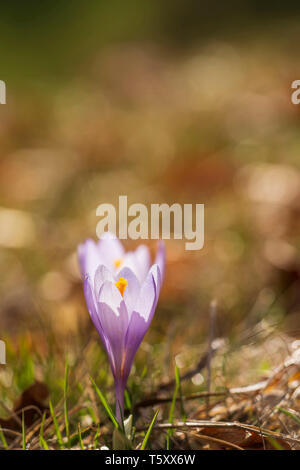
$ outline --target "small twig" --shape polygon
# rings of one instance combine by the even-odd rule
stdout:
[[[244,450],[243,448],[233,443],[217,438],[211,436],[207,436],[202,434],[197,434],[192,432],[189,435],[200,440],[204,440],[214,442],[222,445],[227,447],[231,447],[237,450]]]
[[[0,427],[0,428],[3,433],[7,433],[15,436],[22,436],[22,434],[21,433],[8,428],[6,428]]]
[[[211,388],[211,362],[213,354],[213,344],[215,337],[215,331],[216,313],[217,303],[214,299],[211,303],[210,307],[210,311],[209,334],[209,345],[208,350],[206,368],[207,366],[207,390],[208,394],[206,400],[206,412],[207,418],[209,417],[210,403],[210,396],[209,396]]]
[[[4,410],[9,413],[11,418],[21,427],[22,426],[22,422],[21,420],[14,411],[10,410],[7,406],[2,400],[0,403]]]
[[[151,406],[162,403],[167,403],[172,402],[173,397],[155,397],[151,398],[150,396],[150,398],[142,401],[134,405],[134,409],[136,410],[140,408]],[[208,394],[210,397],[220,397],[229,395],[230,393],[229,391],[225,391],[223,392],[210,392],[212,393],[203,392],[195,393],[190,395],[184,396],[182,396],[182,400],[185,401],[197,399],[202,398],[207,398]],[[177,402],[181,400],[179,396],[176,399]]]
[[[290,434],[290,431],[286,425],[281,419],[280,417],[277,417],[278,420],[281,425],[285,430],[287,434]],[[291,443],[291,446],[294,451],[295,447],[293,443]]]
[[[256,394],[260,392],[266,386],[266,380],[258,383],[252,384],[248,386],[242,387],[231,388],[222,392],[199,392],[184,396],[181,398],[185,401],[188,400],[199,399],[197,398],[217,397],[237,395],[246,395]],[[146,399],[135,404],[134,407],[135,410],[144,407],[152,406],[161,403],[168,403],[172,401],[172,397],[163,397],[151,396]],[[181,399],[178,397],[177,401]]]
[[[260,416],[260,411],[257,406],[257,417],[256,421],[257,421],[260,432],[260,435],[262,439],[263,445],[264,450],[266,450],[265,440],[263,435],[261,425],[262,427]],[[262,394],[260,394],[257,396],[261,398],[261,401],[263,401],[263,397]]]
[[[231,428],[240,429],[247,431],[251,433],[260,434],[262,433],[265,437],[273,437],[287,442],[294,443],[300,445],[300,439],[293,438],[284,434],[275,432],[261,428],[255,427],[257,426],[243,424],[238,422],[216,422],[201,420],[197,421],[189,421],[185,422],[179,421],[176,423],[159,423],[154,426],[152,430],[162,430],[171,428],[183,430],[186,428],[199,428],[197,429],[206,428],[222,428],[227,429]],[[148,428],[146,427],[141,427],[136,430],[137,432],[144,431]]]

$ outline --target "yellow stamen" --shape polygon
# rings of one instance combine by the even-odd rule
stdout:
[[[115,259],[114,262],[115,267],[118,268],[122,265],[123,261],[123,259],[121,258],[117,258],[119,259]]]
[[[119,277],[119,279],[115,284],[116,286],[119,290],[123,298],[125,290],[125,289],[127,285],[127,283],[126,279],[125,279],[121,277]]]

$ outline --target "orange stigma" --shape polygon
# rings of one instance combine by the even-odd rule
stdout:
[[[115,259],[114,261],[114,265],[117,269],[118,268],[122,265],[123,261],[123,259],[121,258],[117,258],[119,259]]]
[[[119,290],[123,298],[125,290],[125,289],[127,285],[127,283],[126,279],[125,279],[121,277],[119,277],[119,279],[115,284],[116,286]]]

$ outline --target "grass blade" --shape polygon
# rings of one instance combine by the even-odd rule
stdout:
[[[93,446],[94,450],[97,450],[99,447],[99,442],[100,432],[100,428],[98,424],[96,433],[94,437],[94,442]]]
[[[49,450],[49,448],[44,438],[44,424],[46,416],[46,413],[44,413],[42,419],[40,430],[40,438],[39,436],[40,447],[44,450]]]
[[[82,430],[81,431],[81,426],[80,429],[80,433],[79,430],[75,434],[70,436],[69,447],[72,448],[78,444],[78,442],[81,448],[81,444],[84,448],[83,439],[86,437],[90,434],[90,430],[89,428]],[[85,448],[82,450],[86,450]]]
[[[131,412],[132,411],[132,407],[131,400],[129,394],[127,390],[125,390],[124,394],[125,404],[126,408]]]
[[[178,392],[180,388],[180,382],[179,373],[177,365],[175,365],[175,373],[176,383],[175,388],[172,399],[169,415],[168,423],[172,424],[174,415],[175,408]],[[173,433],[173,430],[169,430],[167,431],[166,440],[166,450],[170,450],[170,437]]]
[[[22,449],[25,450],[26,450],[26,436],[25,425],[24,416],[24,412],[22,409]]]
[[[284,450],[284,449],[279,442],[275,439],[271,437],[268,437],[267,439],[270,443],[274,449],[275,450]]]
[[[84,445],[82,440],[81,427],[79,422],[78,425],[78,433],[80,448],[81,450],[85,450]]]
[[[278,410],[287,416],[291,418],[299,425],[300,425],[300,418],[296,415],[294,414],[290,411],[279,407]]]
[[[4,449],[8,450],[8,445],[4,434],[1,428],[0,429],[0,439],[3,445]]]
[[[176,364],[175,366],[175,374],[176,384],[178,388],[180,399],[180,405],[181,415],[183,422],[185,422],[187,417],[186,413],[185,412],[183,399],[182,392],[180,377],[179,370]]]
[[[57,439],[60,449],[63,449],[63,443],[61,434],[59,428],[56,416],[55,415],[53,407],[51,400],[50,399],[49,404],[50,412],[51,414],[54,426]]]
[[[159,412],[159,410],[158,409],[154,416],[150,425],[145,436],[142,444],[140,450],[145,450],[146,447],[151,433],[153,427],[156,419]]]
[[[66,357],[65,369],[64,382],[64,417],[65,423],[66,435],[69,443],[69,424],[68,415],[67,402],[68,382],[69,367],[68,362],[68,358]]]
[[[118,422],[116,418],[106,400],[104,396],[100,390],[97,386],[93,379],[90,376],[90,379],[98,396],[100,399],[105,409],[107,414],[113,423],[117,430],[118,429],[121,428],[120,427]]]

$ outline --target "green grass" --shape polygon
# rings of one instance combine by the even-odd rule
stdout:
[[[44,438],[44,426],[46,415],[46,413],[44,413],[42,419],[40,430],[40,434],[39,439],[41,449],[45,450],[49,450],[49,447],[45,439]]]
[[[78,425],[78,435],[80,447],[81,450],[85,450],[85,448],[82,440],[81,427],[79,422]]]
[[[172,424],[173,422],[176,403],[178,393],[180,390],[180,378],[178,368],[176,364],[175,366],[175,374],[176,382],[175,389],[173,395],[170,409],[169,414],[168,423]],[[170,438],[173,434],[173,430],[168,430],[166,436],[166,449],[169,450],[170,448]]]
[[[49,363],[44,362],[41,369],[40,358],[28,350],[27,356],[35,368],[39,367],[48,377],[49,371],[52,382],[48,381],[50,391],[49,412],[45,411],[35,418],[36,431],[32,435],[32,425],[25,425],[25,412],[21,413],[19,438],[16,442],[16,447],[24,449],[40,449],[45,450],[70,448],[83,450],[98,449],[103,446],[113,449],[150,449],[159,445],[164,449],[170,450],[184,444],[184,441],[179,439],[176,426],[179,422],[184,423],[189,421],[195,410],[202,409],[202,419],[206,417],[206,397],[190,399],[193,394],[205,393],[206,387],[205,383],[195,386],[189,381],[179,378],[185,374],[176,364],[174,373],[167,377],[173,385],[159,393],[160,385],[166,382],[165,370],[159,361],[161,351],[159,347],[154,348],[151,359],[153,366],[152,372],[141,377],[141,373],[145,368],[143,363],[148,359],[148,355],[142,352],[137,356],[136,371],[131,374],[128,389],[125,396],[125,415],[131,412],[133,421],[130,425],[130,430],[126,429],[117,420],[112,408],[114,398],[113,380],[109,369],[103,361],[104,357],[100,347],[95,347],[92,343],[85,355],[92,355],[91,368],[81,370],[76,362],[61,358],[56,361],[49,357]],[[227,387],[217,378],[223,375],[223,354],[212,364],[213,392],[222,391],[224,395],[210,399],[211,408],[220,401],[224,403]],[[281,414],[286,420],[286,428],[292,428],[295,436],[299,431],[300,421],[295,404],[295,410],[279,407],[275,416]],[[244,363],[237,347],[231,352],[226,371],[228,380],[233,380],[237,370],[241,370]],[[0,433],[0,441],[3,449],[9,448],[12,442],[9,433],[2,429]],[[255,424],[257,418],[253,403],[248,405],[248,413],[244,423]],[[149,396],[160,397],[164,400],[161,404],[159,400],[141,408],[135,406]],[[158,426],[153,434],[153,428],[157,420],[158,412],[153,415],[153,406],[159,406],[162,416],[160,423],[171,427]],[[281,438],[272,437],[265,442],[274,449],[282,448]],[[2,389],[2,401],[6,404],[11,390]],[[13,367],[13,361],[17,359],[10,350],[9,367]],[[280,428],[280,420],[276,429],[285,435],[286,431],[284,427]],[[20,393],[15,381],[14,395],[19,397]],[[261,354],[257,351],[257,364],[261,363]],[[198,360],[196,353],[193,358],[194,365]],[[104,365],[97,370],[99,362]],[[259,367],[252,367],[257,372]],[[50,363],[53,370],[48,369]],[[88,372],[94,375],[94,380]],[[193,357],[193,350],[189,352]],[[235,400],[240,399],[236,395]]]
[[[49,402],[49,407],[53,422],[56,435],[58,444],[60,449],[63,449],[64,447],[62,437],[58,424],[57,418],[55,414],[51,400]]]
[[[108,416],[112,422],[115,428],[118,430],[120,429],[120,426],[117,420],[108,403],[106,399],[96,384],[92,378],[90,378],[90,379],[97,394],[101,401]]]
[[[8,445],[4,434],[1,428],[0,429],[0,439],[5,450],[7,450],[8,449]]]
[[[22,409],[22,450],[26,450],[26,432],[25,425],[24,412]]]
[[[66,357],[65,365],[64,384],[64,412],[65,426],[66,436],[69,444],[69,427],[68,410],[67,403],[68,383],[68,379],[69,371],[68,358]]]
[[[293,413],[290,411],[280,407],[277,409],[284,414],[289,417],[293,420],[300,426],[300,420],[299,416],[298,416],[294,413]]]
[[[140,449],[141,450],[145,450],[147,446],[152,430],[153,427],[156,420],[157,416],[159,412],[159,410],[157,410],[148,429],[145,436],[141,446]]]

